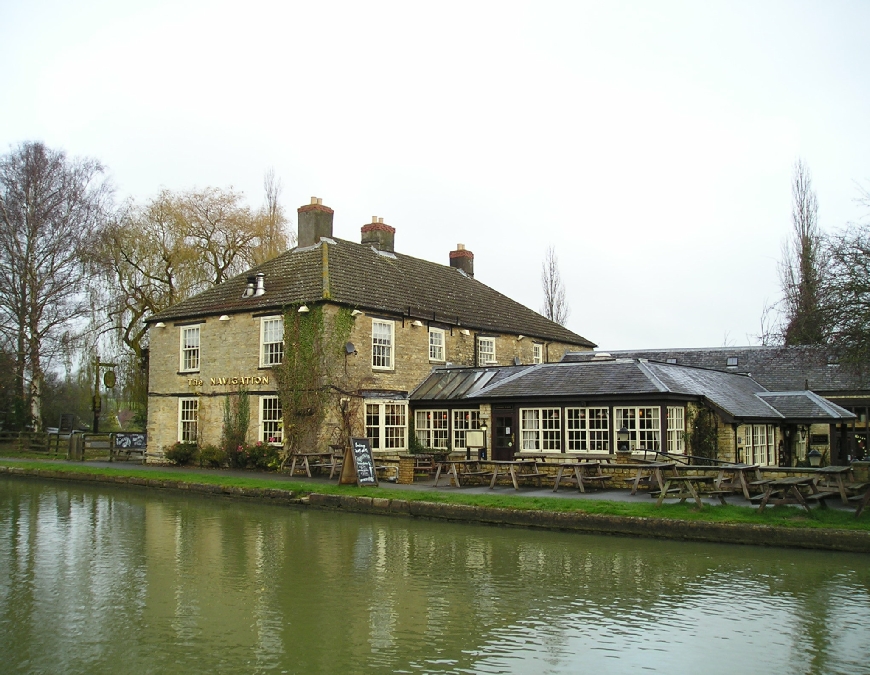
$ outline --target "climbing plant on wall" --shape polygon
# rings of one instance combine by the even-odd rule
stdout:
[[[715,412],[707,408],[693,405],[688,405],[687,410],[685,438],[687,454],[710,459],[716,459],[718,454],[719,430],[718,425],[718,417]]]
[[[299,312],[299,304],[286,308],[284,315],[284,357],[282,363],[274,369],[284,422],[284,449],[289,454],[314,450],[331,402],[336,391],[343,391],[347,378],[345,367],[345,345],[349,338],[354,322],[350,310],[342,308],[330,316],[325,316],[323,305],[311,305],[306,312]]]

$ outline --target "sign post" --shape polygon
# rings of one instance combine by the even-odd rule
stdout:
[[[351,484],[355,482],[359,487],[370,486],[378,486],[378,481],[370,443],[367,438],[353,438],[350,446],[346,448],[340,477],[339,484]]]

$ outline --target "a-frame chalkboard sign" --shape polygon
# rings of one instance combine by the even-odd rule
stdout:
[[[355,482],[359,486],[378,486],[378,481],[370,443],[367,438],[353,438],[350,447],[346,447],[339,484],[350,484]]]

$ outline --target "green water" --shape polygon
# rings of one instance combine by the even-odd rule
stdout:
[[[609,673],[650,672],[722,674],[870,673],[870,574],[867,556],[589,536],[328,513],[205,497],[0,478],[0,673]]]

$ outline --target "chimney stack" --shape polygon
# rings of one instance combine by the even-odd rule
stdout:
[[[365,245],[369,244],[382,251],[394,252],[395,228],[383,223],[383,219],[373,215],[371,223],[362,226],[361,231],[361,243]]]
[[[474,254],[465,248],[464,244],[459,243],[456,250],[449,252],[450,266],[464,271],[468,276],[473,278],[474,274],[473,269]]]
[[[297,246],[301,248],[315,245],[324,237],[332,238],[333,234],[333,222],[334,210],[322,204],[322,199],[312,196],[310,204],[302,206],[297,209],[298,217],[298,231]]]

